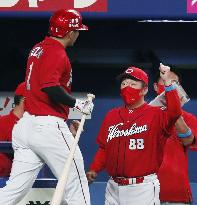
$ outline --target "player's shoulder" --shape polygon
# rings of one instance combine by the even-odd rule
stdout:
[[[10,113],[2,116],[0,118],[0,126],[7,125],[11,125],[16,123],[19,119],[13,112],[14,111],[10,111]]]
[[[9,114],[3,115],[0,116],[0,126],[2,126],[7,122],[10,120],[10,112]]]
[[[42,41],[36,44],[33,49],[37,47],[42,47],[43,51],[43,52],[45,55],[49,55],[52,54],[54,56],[58,56],[59,59],[61,57],[66,58],[67,56],[67,55],[64,47],[58,41],[49,37],[44,37],[46,38]]]

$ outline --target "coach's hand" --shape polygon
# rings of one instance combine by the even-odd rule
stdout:
[[[86,172],[86,176],[89,183],[93,183],[91,182],[95,181],[96,177],[97,177],[97,173],[93,170],[89,170],[91,171]]]
[[[75,108],[84,114],[89,115],[91,114],[93,109],[94,105],[93,103],[87,100],[82,100],[76,99]]]

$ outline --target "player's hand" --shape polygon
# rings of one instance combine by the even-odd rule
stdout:
[[[75,108],[84,114],[89,115],[91,114],[93,109],[94,105],[93,103],[87,100],[82,100],[76,99]]]
[[[171,85],[170,72],[170,67],[168,66],[166,66],[161,63],[160,62],[160,67],[159,68],[160,72],[160,76],[161,78],[164,82],[165,86],[167,86]]]
[[[93,170],[89,170],[91,171],[86,172],[86,176],[89,183],[93,183],[91,182],[95,181],[96,177],[97,177],[97,173]]]
[[[80,124],[80,121],[76,120],[73,120],[70,124],[69,128],[70,130],[70,131],[74,137],[75,137]]]

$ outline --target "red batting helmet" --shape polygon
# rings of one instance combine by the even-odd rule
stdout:
[[[54,37],[63,37],[69,32],[75,30],[88,30],[88,27],[82,24],[82,18],[81,14],[77,11],[72,9],[66,10],[67,9],[63,9],[56,11],[51,17],[49,21],[50,24],[49,29],[49,34]]]

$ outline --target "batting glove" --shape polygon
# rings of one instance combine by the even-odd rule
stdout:
[[[82,100],[76,99],[75,108],[76,109],[82,113],[88,115],[90,115],[92,112],[94,105],[93,103],[87,100]]]

